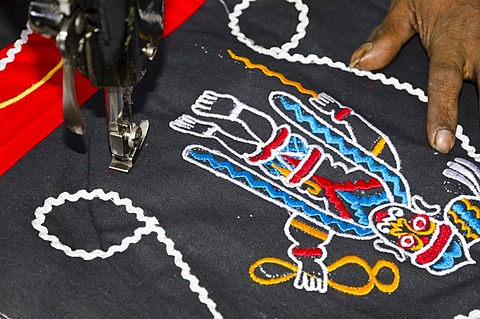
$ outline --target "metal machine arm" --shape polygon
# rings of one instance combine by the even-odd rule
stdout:
[[[143,77],[145,60],[154,58],[163,30],[163,0],[36,0],[31,2],[29,13],[29,22],[34,31],[47,37],[54,37],[63,59],[63,114],[66,126],[76,134],[84,134],[85,124],[78,106],[75,90],[75,73],[77,69],[88,77],[95,86],[105,89],[109,139],[112,157],[110,168],[125,172],[132,168],[135,157],[142,145],[148,130],[148,121],[143,119],[138,126],[131,121],[132,109],[131,95],[135,84]]]

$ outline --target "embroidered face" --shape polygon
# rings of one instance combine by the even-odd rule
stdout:
[[[399,206],[388,206],[374,212],[371,217],[375,231],[384,241],[388,241],[389,245],[402,253],[414,253],[423,249],[431,243],[436,230],[439,226],[437,221],[421,211],[414,211],[410,208]]]

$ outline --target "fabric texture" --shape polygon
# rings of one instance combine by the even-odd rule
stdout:
[[[440,154],[429,148],[425,136],[428,59],[417,37],[410,41],[391,65],[376,73],[348,69],[349,56],[386,14],[390,1],[208,0],[195,13],[164,40],[146,75],[134,90],[134,120],[149,119],[151,131],[131,173],[125,174],[108,170],[109,159],[102,91],[95,93],[81,107],[88,130],[83,137],[70,135],[61,125],[1,176],[1,214],[0,313],[10,318],[388,318],[478,318],[478,301],[480,246],[480,184],[477,91],[467,82],[461,94],[458,140],[451,154]],[[33,104],[49,97],[32,97]],[[42,66],[48,71],[56,64]]]

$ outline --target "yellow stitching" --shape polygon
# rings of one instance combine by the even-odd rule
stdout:
[[[386,139],[382,137],[376,144],[372,150],[371,153],[376,156],[377,156],[383,151],[386,144]]]
[[[317,195],[321,192],[322,188],[316,183],[310,180],[308,180],[303,183],[309,186],[311,186],[306,189],[313,195]],[[286,177],[290,175],[291,171],[287,169],[281,167],[276,164],[272,164],[272,167],[279,171],[282,175],[282,176]]]
[[[31,86],[30,88],[26,90],[14,97],[8,100],[1,103],[0,104],[0,109],[2,109],[10,105],[19,101],[36,90],[46,82],[62,67],[63,61],[64,60],[60,60],[60,62],[51,70],[39,81]]]
[[[465,221],[460,218],[454,211],[451,210],[447,213],[453,218],[454,224],[459,224],[462,231],[466,231],[466,237],[470,239],[478,239],[479,237],[477,234],[473,233],[471,227],[467,225]]]
[[[259,260],[250,266],[249,270],[249,274],[252,280],[257,283],[263,285],[270,285],[279,284],[287,281],[295,277],[296,277],[296,272],[298,271],[298,267],[290,263],[277,258],[270,257],[266,257]],[[266,279],[258,277],[255,273],[255,270],[259,267],[266,263],[269,263],[279,265],[284,267],[292,271],[292,273],[283,275],[278,277]]]
[[[362,286],[350,286],[337,283],[331,280],[328,280],[328,285],[334,289],[351,295],[361,296],[369,294],[375,286],[379,290],[385,293],[392,293],[398,288],[400,281],[400,273],[398,267],[392,262],[384,260],[379,260],[372,269],[366,261],[357,256],[346,256],[341,258],[327,267],[327,272],[332,272],[348,264],[354,264],[360,266],[366,272],[369,277],[368,282]],[[262,285],[272,285],[282,283],[296,277],[296,272],[299,270],[297,266],[280,259],[271,257],[263,258],[254,263],[249,269],[249,274],[253,281]],[[259,267],[266,263],[275,264],[287,268],[293,272],[290,274],[285,274],[278,277],[266,279],[258,277],[255,273],[255,270]],[[389,269],[393,275],[393,279],[391,283],[387,284],[380,282],[376,277],[382,269]],[[312,278],[316,278],[316,277],[303,271]]]
[[[471,204],[471,203],[468,199],[464,198],[462,200],[466,205],[468,210],[472,210],[476,212],[476,216],[474,216],[478,219],[480,219],[480,208],[479,208],[476,206]]]
[[[328,234],[306,224],[295,219],[292,219],[291,224],[294,227],[301,230],[306,233],[312,236],[322,240],[324,241],[328,238]]]
[[[400,218],[396,221],[389,222],[393,229],[390,230],[390,234],[397,237],[408,233],[403,230],[405,227],[409,234],[410,233],[421,235],[430,235],[434,232],[436,228],[436,224],[432,221],[429,222],[429,229],[428,229],[424,231],[418,231],[413,229],[405,218]]]
[[[343,285],[336,283],[331,280],[328,280],[328,284],[333,288],[342,292],[354,295],[361,296],[366,295],[372,291],[375,286],[381,291],[387,293],[393,292],[398,288],[400,280],[399,268],[394,263],[384,260],[379,260],[372,269],[366,261],[357,256],[345,256],[327,267],[328,272],[332,272],[339,268],[348,264],[356,264],[363,268],[369,277],[369,282],[364,285],[359,287]],[[382,268],[388,269],[391,271],[394,277],[392,283],[388,284],[381,283],[376,277]]]
[[[249,59],[245,57],[237,56],[233,51],[229,49],[227,51],[231,57],[235,60],[243,62],[248,68],[253,69],[260,69],[265,75],[270,76],[277,77],[283,84],[292,86],[296,87],[298,91],[302,93],[310,95],[315,98],[319,95],[314,91],[303,87],[301,83],[290,80],[286,78],[283,74],[273,71],[269,70],[266,66],[259,64],[253,64]]]

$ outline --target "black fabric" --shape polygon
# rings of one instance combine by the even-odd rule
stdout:
[[[254,282],[249,275],[249,267],[264,256],[288,260],[287,250],[293,243],[285,236],[284,227],[290,214],[284,209],[183,159],[182,152],[187,145],[198,144],[228,153],[218,141],[181,133],[169,127],[169,123],[184,114],[194,115],[190,108],[206,89],[234,96],[244,103],[268,114],[281,124],[282,119],[271,110],[268,99],[271,91],[283,91],[297,97],[307,105],[309,96],[231,58],[227,50],[261,64],[319,93],[325,92],[351,108],[388,136],[398,152],[402,167],[401,172],[410,186],[411,195],[420,195],[430,204],[438,204],[443,209],[456,195],[474,195],[463,185],[442,175],[448,162],[460,157],[472,161],[458,142],[449,155],[438,154],[427,145],[425,134],[426,104],[414,96],[378,82],[325,66],[285,62],[254,52],[231,35],[228,17],[222,2],[209,0],[198,12],[163,42],[158,54],[134,92],[134,120],[150,120],[150,133],[133,170],[128,175],[108,170],[109,158],[102,91],[95,95],[82,109],[88,129],[84,137],[70,135],[63,126],[56,130],[1,177],[0,288],[0,312],[11,318],[208,318],[213,314],[191,289],[156,233],[146,235],[123,251],[104,259],[85,260],[68,256],[42,239],[32,225],[35,210],[49,197],[57,198],[62,192],[74,193],[81,189],[119,192],[120,198],[128,198],[149,217],[155,217],[175,246],[216,305],[216,310],[226,318],[451,318],[480,308],[478,293],[480,274],[478,264],[466,265],[444,276],[436,276],[406,260],[400,263],[393,255],[375,249],[373,242],[335,236],[327,246],[326,266],[345,256],[357,255],[372,267],[380,259],[396,263],[400,274],[399,288],[391,293],[384,293],[375,288],[366,296],[354,296],[330,288],[324,293],[295,289],[293,279],[282,284],[266,286]],[[350,54],[382,19],[388,9],[389,1],[313,1],[307,0],[309,23],[306,36],[291,53],[324,55],[348,64]],[[54,207],[44,224],[65,246],[90,251],[116,245],[144,224],[110,201],[82,200]],[[291,2],[266,0],[252,3],[239,20],[242,32],[264,47],[280,45],[293,37],[299,13]],[[418,39],[413,38],[393,63],[381,72],[426,90],[428,59]],[[480,145],[477,110],[478,97],[474,85],[466,83],[460,98],[460,122],[473,145]],[[329,279],[339,283],[362,286],[368,279],[360,267],[352,266],[329,273]],[[472,245],[469,250],[473,260],[480,260],[480,246]],[[268,134],[270,128],[253,118],[251,125]],[[378,275],[387,284],[392,275],[386,270]],[[230,0],[225,2],[230,12],[240,1]],[[340,172],[334,171],[335,179],[345,179]],[[359,129],[359,138],[370,133]]]

